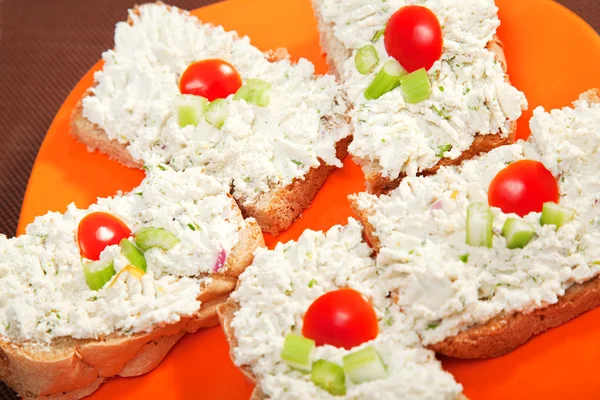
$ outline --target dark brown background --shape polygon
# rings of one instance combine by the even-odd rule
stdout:
[[[126,9],[143,0],[0,0],[0,232],[12,236],[15,232],[22,200],[35,156],[54,115],[71,89],[91,66],[100,58],[101,52],[112,46],[114,24],[126,17]],[[596,30],[600,32],[600,0],[559,0],[588,21]],[[220,0],[166,0],[171,4],[191,10]],[[0,400],[14,399],[14,395],[0,383]]]

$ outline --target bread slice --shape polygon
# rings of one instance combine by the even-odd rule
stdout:
[[[173,345],[187,333],[193,332],[201,328],[212,327],[219,323],[216,311],[217,306],[226,302],[230,294],[235,288],[239,274],[252,262],[254,249],[265,244],[260,228],[254,220],[244,221],[241,213],[232,200],[232,209],[237,211],[234,218],[240,227],[238,241],[228,258],[223,273],[212,274],[213,281],[202,289],[198,299],[201,303],[200,309],[193,315],[181,318],[179,322],[158,327],[150,332],[125,335],[114,333],[99,340],[63,338],[55,340],[49,345],[26,343],[14,343],[5,337],[0,337],[0,379],[12,388],[24,399],[58,399],[65,400],[80,399],[91,394],[106,380],[116,376],[128,377],[142,375],[152,370],[162,361]]]
[[[230,298],[227,302],[217,307],[219,319],[222,326],[229,345],[231,350],[237,346],[237,341],[231,323],[236,312],[240,308],[238,303],[231,299]],[[249,400],[266,400],[267,398],[263,391],[256,385]],[[247,366],[240,367],[240,369],[249,380],[251,383],[256,384],[257,380],[250,370]],[[464,394],[460,394],[456,400],[469,400]],[[233,355],[231,355],[231,356],[233,360]]]
[[[303,210],[309,207],[314,197],[327,178],[336,168],[320,159],[320,166],[312,168],[301,178],[284,187],[275,187],[269,192],[258,196],[255,201],[248,202],[243,198],[236,199],[245,216],[254,217],[263,231],[275,235],[286,229],[299,217]],[[71,135],[78,141],[86,146],[89,151],[99,151],[111,158],[130,168],[142,168],[144,163],[133,158],[127,149],[128,143],[122,143],[114,139],[110,139],[103,128],[93,123],[83,116],[83,110],[82,99],[93,94],[88,91],[77,104],[71,115]],[[349,118],[343,113],[321,118],[327,132],[337,132],[348,128]],[[347,149],[351,141],[351,135],[337,142],[335,149],[338,159],[343,160],[348,153]],[[274,62],[289,59],[289,53],[284,49],[280,48],[266,53],[269,61]],[[346,103],[345,108],[347,112],[350,106],[343,97],[338,100]],[[139,15],[139,6],[133,10]],[[133,22],[130,17],[128,21],[131,25]]]
[[[498,357],[509,353],[535,336],[567,322],[588,311],[600,306],[600,277],[596,277],[584,283],[572,285],[556,303],[525,313],[521,312],[500,314],[485,323],[473,326],[459,333],[440,342],[428,346],[431,350],[447,356],[466,359],[482,359]],[[380,251],[381,243],[369,218],[373,215],[373,211],[362,209],[358,206],[356,198],[349,198],[351,207],[364,227],[365,234],[375,251]],[[600,89],[591,89],[581,95],[581,99],[585,100],[591,103],[600,103]]]
[[[326,56],[330,71],[339,77],[343,76],[344,63],[353,53],[333,34],[333,25],[325,21],[323,16],[319,11],[324,0],[312,0],[319,28],[321,46]],[[443,158],[433,167],[420,171],[419,175],[434,175],[441,166],[457,165],[480,154],[485,153],[499,146],[508,144],[514,141],[517,125],[516,121],[512,121],[510,125],[510,131],[508,135],[501,132],[476,135],[469,149],[465,150],[457,159]],[[359,157],[353,156],[353,160],[362,167],[365,177],[368,192],[377,195],[386,194],[395,189],[407,174],[401,173],[399,177],[395,179],[383,176],[379,166],[375,163]],[[487,47],[493,53],[505,72],[505,81],[511,83],[507,72],[508,68],[503,44],[496,35]]]
[[[231,350],[237,346],[237,340],[231,324],[236,312],[240,308],[238,303],[231,299],[230,298],[227,302],[217,307],[219,318]],[[266,400],[267,396],[263,392],[257,385],[253,391],[250,400]],[[246,366],[241,366],[240,369],[244,374],[253,384],[257,384],[257,379],[252,373],[250,369]],[[464,394],[460,394],[456,400],[469,400]],[[231,356],[233,360],[233,354]]]

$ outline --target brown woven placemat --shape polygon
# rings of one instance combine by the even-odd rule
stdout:
[[[143,0],[127,0],[0,0],[0,212],[0,232],[12,236],[15,232],[22,200],[35,156],[54,115],[69,92],[90,67],[99,59],[101,52],[112,46],[114,24],[126,17],[126,9]],[[559,0],[587,20],[596,30],[600,32],[600,0]],[[167,2],[182,8],[191,9],[214,3],[220,0],[172,0]],[[0,382],[0,400],[11,400],[17,397]]]

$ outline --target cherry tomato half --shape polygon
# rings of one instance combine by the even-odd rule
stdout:
[[[401,8],[391,16],[384,32],[384,42],[387,53],[398,61],[409,73],[422,68],[429,70],[434,63],[441,57],[443,44],[442,33],[439,21],[433,12],[426,7],[414,5],[409,5]]]
[[[327,293],[316,299],[308,309],[304,317],[303,335],[314,340],[318,346],[327,344],[348,349],[352,348],[370,340],[375,339],[378,333],[378,326],[375,312],[371,304],[357,291],[346,288]]]
[[[509,165],[498,173],[494,178],[490,184],[488,192],[488,201],[490,206],[498,207],[505,213],[515,213],[522,217],[532,212],[541,212],[545,202],[553,202],[558,203],[559,199],[559,190],[557,182],[555,178],[552,174],[541,162],[530,160],[520,160]]]
[[[183,94],[190,94],[204,97],[211,101],[220,98],[225,98],[231,94],[235,94],[242,84],[241,77],[235,68],[226,61],[218,59],[207,59],[192,63],[185,71],[181,77],[180,82],[180,92]]]
[[[110,214],[102,212],[96,212],[86,215],[80,222],[78,228],[78,242],[82,257],[95,261],[99,260],[101,252],[108,246],[118,244],[123,238],[127,238],[131,236],[131,232],[126,224],[116,217]]]

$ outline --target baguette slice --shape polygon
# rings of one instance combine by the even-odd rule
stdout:
[[[232,250],[221,273],[211,273],[212,281],[200,290],[200,294],[197,298],[201,303],[201,308],[191,316],[182,317],[179,322],[157,326],[152,331],[125,335],[115,333],[97,340],[91,339],[76,339],[64,337],[55,339],[49,344],[18,342],[12,342],[8,337],[0,336],[0,379],[12,388],[24,399],[80,399],[93,393],[104,381],[116,376],[126,377],[142,375],[149,372],[159,364],[175,343],[187,333],[195,332],[199,329],[216,326],[219,322],[216,311],[217,306],[226,302],[236,285],[238,277],[252,261],[255,248],[264,246],[264,240],[260,228],[254,220],[244,220],[240,211],[235,202],[231,199],[232,216],[230,221],[238,225],[239,240]]]
[[[324,0],[312,0],[320,33],[320,41],[323,51],[326,55],[330,72],[341,78],[344,76],[344,64],[353,53],[334,35],[334,27],[332,23],[328,23],[320,11],[323,5]],[[514,141],[518,122],[515,120],[510,122],[509,134],[505,134],[501,132],[476,134],[470,148],[466,149],[459,157],[453,159],[448,157],[440,159],[436,166],[419,171],[418,175],[434,175],[441,166],[459,165],[464,161],[485,153],[499,146],[505,145]],[[406,175],[403,171],[398,178],[394,179],[384,176],[378,163],[352,155],[354,161],[363,168],[368,192],[377,195],[386,194],[395,189]],[[510,84],[507,61],[505,56],[503,44],[497,35],[487,44],[487,49],[494,53],[496,59],[501,65],[505,73],[505,81]]]
[[[511,313],[503,312],[484,323],[472,326],[454,336],[449,337],[427,347],[440,354],[452,357],[466,359],[484,359],[498,357],[509,353],[528,341],[533,337],[553,328],[561,325],[588,311],[600,306],[600,277],[596,277],[582,283],[574,283],[556,303],[537,308],[528,313],[518,312]],[[364,227],[365,235],[377,253],[381,248],[381,240],[374,226],[369,221],[374,214],[374,210],[361,208],[354,195],[349,198],[351,207]],[[591,89],[581,95],[580,99],[584,100],[592,104],[600,104],[600,89]]]
[[[314,197],[327,178],[337,167],[319,159],[320,165],[312,168],[302,177],[294,180],[290,185],[273,187],[268,193],[263,193],[250,202],[244,197],[235,197],[244,215],[255,218],[263,231],[275,235],[286,229],[299,217],[303,210],[309,207]],[[129,143],[123,143],[109,138],[105,130],[84,117],[82,99],[93,95],[92,91],[88,91],[77,104],[71,115],[71,135],[78,141],[86,146],[89,151],[99,151],[111,158],[130,168],[143,168],[143,161],[135,159],[127,149]],[[320,129],[334,135],[348,131],[349,118],[345,115],[350,106],[342,95],[336,99],[337,105],[346,111],[336,114],[322,116]],[[337,142],[334,150],[339,160],[343,160],[347,154],[347,149],[352,137],[348,135],[343,139]],[[270,62],[277,62],[289,59],[288,51],[282,48],[265,53]],[[137,5],[133,13],[140,15],[140,9]],[[130,25],[134,22],[130,17],[128,21]],[[163,6],[160,1],[155,4]],[[171,6],[164,6],[170,9]]]

